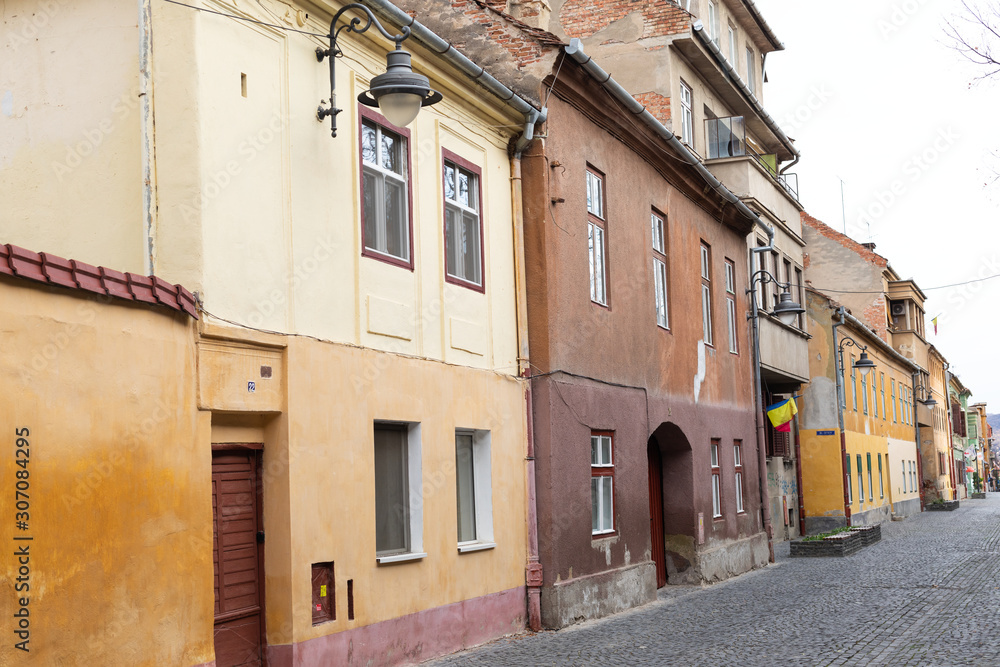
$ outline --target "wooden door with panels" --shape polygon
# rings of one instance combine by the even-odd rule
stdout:
[[[212,494],[213,506],[215,615],[214,638],[217,667],[258,667],[266,664],[264,632],[262,488],[261,471],[261,445],[233,446],[216,446],[212,450]]]

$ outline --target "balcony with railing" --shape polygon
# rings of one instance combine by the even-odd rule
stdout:
[[[798,183],[796,174],[783,174],[778,172],[776,154],[763,155],[756,152],[747,142],[745,120],[743,116],[732,116],[720,118],[706,119],[707,160],[745,157],[751,158],[774,184],[778,186],[798,203]]]

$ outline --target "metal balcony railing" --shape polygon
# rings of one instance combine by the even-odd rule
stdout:
[[[714,159],[734,157],[752,157],[774,181],[792,197],[798,201],[798,182],[796,174],[778,174],[776,154],[760,155],[747,144],[744,117],[740,116],[706,119],[706,134],[708,146],[708,159]]]

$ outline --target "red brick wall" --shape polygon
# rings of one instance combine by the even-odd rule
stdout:
[[[849,237],[839,232],[803,211],[801,214],[801,221],[825,237],[838,242],[845,247],[855,252],[865,260],[883,268],[887,266],[888,262],[887,259],[868,249],[863,246]]]
[[[635,99],[645,106],[647,111],[665,125],[669,123],[671,116],[670,98],[655,92],[647,92],[634,95]]]
[[[499,0],[451,0],[452,9],[463,14],[470,23],[481,27],[488,38],[508,52],[520,68],[539,61],[550,47],[562,44],[558,37],[546,31],[534,28],[503,13],[507,2]],[[458,48],[462,48],[462,44],[454,44]]]
[[[655,0],[648,2],[636,2],[632,0],[568,0],[560,10],[560,20],[563,30],[572,37],[588,37],[633,12],[641,12],[643,19],[643,38],[683,33],[690,29],[692,15],[675,4],[666,0]]]

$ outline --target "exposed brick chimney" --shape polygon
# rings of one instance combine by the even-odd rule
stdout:
[[[865,248],[870,252],[874,252],[876,245],[875,243],[871,242],[867,242],[865,243],[861,243],[860,245]]]

